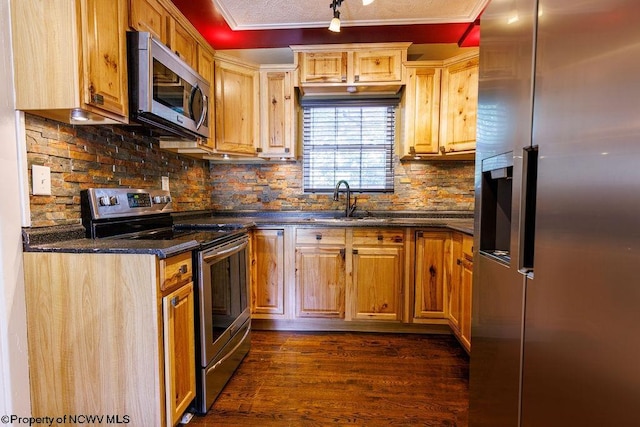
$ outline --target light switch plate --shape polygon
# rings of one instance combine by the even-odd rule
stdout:
[[[51,195],[51,177],[50,168],[46,166],[32,165],[32,189],[33,195]]]
[[[161,179],[161,187],[163,191],[169,191],[169,177],[167,176],[162,176]]]

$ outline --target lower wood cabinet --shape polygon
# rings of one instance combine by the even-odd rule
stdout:
[[[29,253],[24,253],[25,281],[32,417],[40,417],[55,414],[110,414],[128,417],[131,425],[159,426],[175,426],[195,395],[195,350],[193,292],[191,254],[187,253],[163,260],[147,254]]]
[[[253,231],[251,261],[251,276],[252,284],[251,301],[252,315],[259,315],[264,314],[281,316],[285,314],[284,308],[285,288],[285,274],[284,229],[259,229]]]
[[[403,231],[390,229],[354,229],[353,234],[352,265],[353,273],[352,318],[357,319],[386,320],[397,321],[401,320],[403,286],[404,244]]]
[[[428,231],[417,231],[415,237],[415,293],[413,319],[429,319],[433,318],[446,319],[449,313],[449,309],[446,303],[448,299],[447,279],[450,269],[450,232]]]
[[[296,235],[295,261],[296,271],[295,279],[296,283],[296,317],[344,318],[345,312],[345,239],[345,228],[335,229],[312,228],[297,230]]]
[[[411,327],[450,327],[465,348],[470,349],[472,266],[472,237],[459,232],[445,229],[420,229],[411,227],[323,227],[288,225],[279,228],[258,228],[253,231],[251,271],[252,316],[255,320],[275,322],[264,324],[271,328],[319,330],[361,328],[368,330],[406,330]]]

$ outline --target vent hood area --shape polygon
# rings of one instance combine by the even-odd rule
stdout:
[[[393,95],[398,93],[405,84],[405,74],[403,63],[407,61],[407,51],[412,42],[400,42],[396,43],[375,43],[290,46],[294,53],[294,62],[296,66],[297,77],[295,81],[302,96],[350,96]]]

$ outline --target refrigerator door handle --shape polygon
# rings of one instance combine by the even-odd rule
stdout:
[[[521,233],[519,241],[518,271],[528,277],[533,278],[534,269],[535,235],[536,211],[537,182],[538,168],[538,146],[531,146],[523,148],[523,174],[521,198]]]

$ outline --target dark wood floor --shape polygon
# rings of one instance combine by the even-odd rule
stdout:
[[[356,333],[308,333],[253,331],[251,351],[206,416],[195,416],[188,426],[311,426],[334,425],[374,426],[447,426],[466,427],[468,423],[468,357],[452,336]]]

